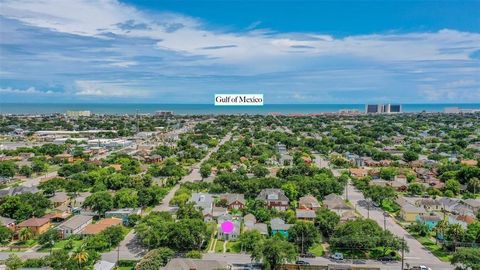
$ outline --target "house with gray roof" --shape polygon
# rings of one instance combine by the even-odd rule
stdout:
[[[246,231],[255,230],[259,231],[262,235],[268,235],[268,228],[267,224],[263,223],[257,223],[256,217],[251,214],[248,214],[243,217],[244,222],[244,230]]]
[[[227,207],[229,210],[234,209],[243,209],[245,206],[246,200],[245,202],[244,194],[232,193],[227,193],[219,196],[220,201],[221,200],[225,200],[227,205]]]
[[[353,208],[345,202],[343,198],[341,196],[332,193],[332,194],[327,195],[324,199],[323,204],[324,207],[329,209],[337,213],[337,214],[341,214],[346,211],[352,210]]]
[[[189,202],[193,202],[194,204],[197,208],[206,209],[210,209],[213,207],[214,199],[213,195],[208,193],[192,193],[192,195],[189,201]]]
[[[314,221],[316,217],[316,213],[314,210],[306,209],[296,209],[296,217],[298,220],[307,221],[313,222]]]
[[[0,221],[1,225],[6,227],[12,230],[15,230],[16,221],[13,219],[5,217],[0,216]]]
[[[464,201],[463,199],[463,204],[468,208],[475,214],[477,214],[479,212],[480,206],[480,199],[465,199]]]
[[[284,236],[288,237],[288,231],[292,224],[286,224],[285,221],[279,218],[275,218],[271,220],[270,224],[272,235],[272,236],[276,234],[280,234]]]
[[[92,216],[82,215],[76,215],[62,223],[56,228],[60,233],[62,237],[63,238],[67,238],[72,235],[76,235],[80,233],[87,225],[92,223],[93,218]]]
[[[286,195],[285,195],[283,190],[279,189],[275,189],[271,188],[273,189],[263,189],[257,197],[258,200],[261,200],[266,202],[268,208],[273,209],[275,209],[279,211],[284,211],[288,209],[289,205],[289,200]]]

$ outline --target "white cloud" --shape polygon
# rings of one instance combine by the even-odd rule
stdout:
[[[9,87],[5,87],[7,88],[0,88],[0,93],[11,94],[26,94],[45,95],[51,95],[56,93],[50,90],[46,91],[42,91],[38,90],[34,87],[30,87],[25,89],[21,89]]]
[[[477,81],[470,79],[466,79],[464,80],[460,80],[448,82],[440,86],[424,85],[420,87],[421,91],[429,101],[451,101],[470,102],[480,100],[480,85]]]
[[[208,57],[208,61],[233,64],[258,64],[259,60],[263,60],[267,66],[272,66],[272,62],[294,59],[308,59],[313,56],[345,55],[383,61],[418,61],[441,60],[469,60],[469,54],[480,48],[480,34],[445,30],[433,33],[417,33],[351,36],[339,39],[331,36],[312,33],[294,33],[274,34],[256,30],[241,33],[221,32],[208,29],[199,20],[176,14],[162,13],[153,15],[113,0],[40,1],[20,0],[5,0],[0,11],[1,16],[16,19],[28,25],[48,28],[58,32],[95,37],[103,39],[108,38],[107,32],[131,38],[149,38],[157,41],[158,48],[173,51],[187,55],[200,55]],[[122,25],[141,25],[144,27],[133,27],[126,29]],[[219,47],[214,50],[203,50],[207,47]]]
[[[79,96],[100,97],[116,97],[121,98],[136,97],[138,98],[150,96],[150,92],[135,86],[131,85],[127,83],[119,82],[114,82],[81,80],[77,80],[75,83],[75,95]]]

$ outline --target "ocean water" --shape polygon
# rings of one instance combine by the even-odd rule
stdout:
[[[0,114],[37,114],[64,113],[69,110],[89,110],[93,113],[100,114],[135,114],[137,111],[141,114],[152,114],[156,111],[172,111],[176,114],[184,115],[217,114],[267,114],[271,113],[292,114],[310,114],[330,112],[337,112],[342,109],[356,109],[362,112],[365,110],[365,104],[266,104],[263,106],[215,106],[212,104],[133,104],[129,103],[125,104],[111,103],[112,104],[94,103],[74,103],[70,104],[64,103],[0,103]],[[471,104],[402,104],[402,108],[404,112],[443,112],[446,107],[457,107],[463,109],[480,109],[480,103],[473,103]]]

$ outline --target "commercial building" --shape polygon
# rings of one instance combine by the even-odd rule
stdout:
[[[457,107],[447,107],[445,108],[444,109],[444,113],[468,113],[476,113],[480,112],[480,109],[461,109]]]
[[[155,114],[155,116],[166,117],[173,116],[174,113],[171,111],[156,111]]]
[[[75,117],[73,118],[80,117],[89,117],[91,116],[91,112],[87,110],[85,111],[67,111],[66,115],[69,117]]]

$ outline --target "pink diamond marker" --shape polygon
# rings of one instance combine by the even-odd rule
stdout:
[[[233,222],[229,221],[226,221],[221,224],[221,231],[222,229],[223,233],[228,234],[232,233],[234,229],[234,225]]]

